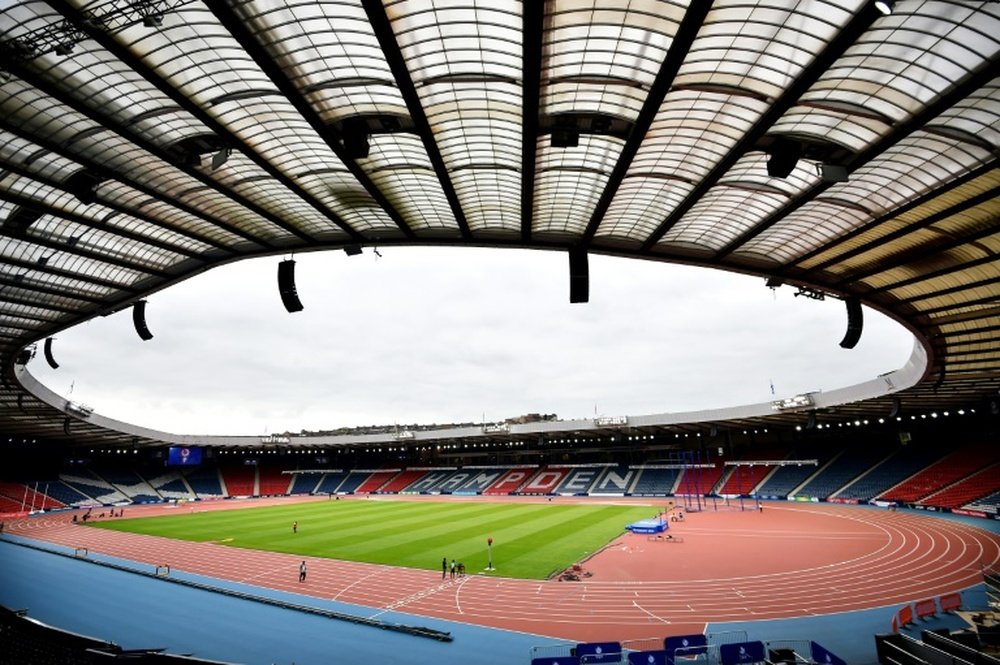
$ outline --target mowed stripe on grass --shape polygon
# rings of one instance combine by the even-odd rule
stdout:
[[[163,517],[130,519],[89,524],[94,527],[202,542],[209,541],[236,547],[424,569],[440,569],[442,557],[464,563],[468,573],[482,572],[488,565],[487,537],[493,537],[493,563],[498,575],[541,580],[595,552],[624,531],[625,524],[652,516],[648,506],[489,503],[429,502],[354,499],[220,511],[185,512]],[[292,533],[292,522],[298,522],[298,533]]]

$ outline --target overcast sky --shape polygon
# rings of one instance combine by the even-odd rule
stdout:
[[[794,288],[767,289],[762,279],[712,270],[598,256],[590,256],[590,303],[569,305],[568,262],[565,252],[482,249],[385,248],[350,258],[340,251],[296,255],[296,280],[305,311],[289,315],[283,308],[276,287],[277,256],[220,267],[150,297],[145,316],[154,339],[143,343],[134,332],[130,309],[59,334],[52,347],[60,369],[50,370],[40,352],[28,369],[53,390],[110,417],[179,434],[258,434],[364,425],[495,421],[531,412],[554,413],[563,419],[686,411],[769,401],[772,381],[776,397],[848,386],[902,366],[912,352],[912,334],[866,307],[863,336],[855,350],[843,350],[838,345],[846,329],[846,310],[841,300],[816,301],[794,296]]]

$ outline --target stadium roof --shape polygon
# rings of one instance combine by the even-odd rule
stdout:
[[[846,416],[888,414],[895,398],[909,409],[958,408],[997,397],[1000,376],[1000,3],[899,0],[887,15],[868,0],[546,0],[275,0],[249,3],[236,0],[0,0],[0,353],[4,380],[0,396],[0,428],[12,433],[94,442],[133,439],[41,400],[21,385],[24,347],[80,322],[129,307],[149,294],[226,261],[294,251],[421,244],[545,248],[687,263],[759,275],[829,297],[855,298],[892,316],[914,331],[928,361],[917,383],[897,394],[840,406]]]

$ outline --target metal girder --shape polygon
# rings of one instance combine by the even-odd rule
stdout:
[[[916,131],[992,80],[1000,74],[1000,59],[988,63],[977,71],[971,73],[945,93],[905,121],[893,127],[887,135],[850,159],[847,168],[848,172],[852,172],[879,156]],[[790,214],[811,201],[835,184],[831,182],[820,182],[788,203],[764,220],[732,240],[715,254],[713,258],[717,262],[727,257],[742,245],[756,237]]]
[[[873,293],[889,291],[901,288],[925,281],[962,271],[966,269],[980,266],[988,263],[1000,261],[1000,257],[993,255],[987,255],[975,260],[964,262],[946,267],[941,269],[883,285],[877,288],[874,288],[864,293]]]
[[[534,189],[536,166],[536,154],[539,126],[539,102],[542,59],[542,45],[545,9],[545,3],[540,1],[522,3],[522,124],[521,147],[522,151],[521,166],[521,240],[530,243],[532,233],[534,202]]]
[[[96,304],[102,304],[105,302],[98,297],[60,290],[46,285],[34,284],[23,281],[19,281],[0,275],[0,285],[7,286],[21,290],[30,291],[78,301]],[[0,292],[0,297],[2,297],[2,292]]]
[[[18,239],[52,249],[95,260],[101,262],[163,278],[170,278],[175,277],[172,273],[143,264],[125,260],[76,246],[63,243],[59,243],[37,236],[27,235]],[[1,236],[8,236],[4,232]]]
[[[37,309],[58,312],[63,314],[78,315],[79,311],[76,309],[50,303],[43,303],[25,300],[21,298],[11,296],[10,294],[2,293],[2,302],[9,304],[29,307],[33,309]]]
[[[627,173],[653,122],[680,68],[683,64],[698,33],[712,7],[713,0],[702,0],[690,4],[649,91],[611,174],[582,237],[582,244],[586,245],[591,242]]]
[[[829,67],[850,48],[881,14],[871,3],[866,3],[847,25],[802,72],[755,124],[753,128],[743,136],[729,152],[685,198],[657,228],[643,244],[642,251],[647,252],[729,171],[784,114],[796,104],[800,97],[828,71]]]
[[[270,80],[303,117],[317,134],[331,149],[375,201],[397,225],[407,238],[414,238],[415,234],[406,221],[358,164],[346,154],[335,129],[323,122],[320,116],[290,80],[287,75],[246,26],[246,21],[238,15],[227,3],[220,0],[203,0],[205,4],[224,28],[239,42],[241,46]],[[344,230],[352,234],[355,241],[361,240],[360,234],[343,224]]]
[[[878,226],[935,200],[944,194],[951,192],[968,183],[1000,167],[1000,159],[995,159],[955,179],[939,189],[934,189],[915,199],[873,220],[867,224],[855,228],[837,239],[838,244],[852,240]],[[831,245],[822,245],[795,259],[797,265],[806,262],[820,254],[827,253],[832,249]],[[827,260],[822,263],[795,274],[796,276],[808,274],[818,270],[818,266],[824,266],[841,259],[845,255],[838,255],[833,259]],[[784,276],[792,276],[791,272],[786,270],[775,273]]]
[[[274,246],[269,242],[259,238],[229,223],[208,216],[180,200],[168,198],[158,191],[120,173],[114,171],[86,157],[71,152],[50,139],[29,134],[9,122],[7,118],[0,116],[0,129],[19,137],[67,160],[83,165],[89,170],[120,182],[152,198],[190,214],[214,226],[227,231],[259,246],[270,249]]]
[[[142,214],[137,211],[107,200],[98,200],[94,202],[125,216],[140,220],[149,224],[162,227],[190,239],[210,246],[231,255],[237,255],[236,251],[230,247],[214,239],[205,237],[171,223]],[[11,172],[21,177],[40,183],[57,190],[63,191],[62,184],[31,171],[23,166],[0,160],[0,168]]]
[[[361,0],[366,13],[385,57],[429,158],[458,225],[463,239],[471,239],[472,235],[446,166],[437,145],[417,92],[387,16],[382,0]]]
[[[248,199],[224,187],[213,178],[203,173],[196,166],[180,163],[164,148],[144,137],[137,131],[114,121],[99,110],[78,100],[44,78],[33,73],[17,68],[19,77],[47,95],[77,112],[99,126],[140,148],[187,175],[203,185],[280,228],[308,242],[312,240],[310,236]],[[104,35],[96,30],[90,29],[94,33]]]
[[[138,74],[216,134],[231,139],[230,143],[248,158],[325,217],[343,230],[355,241],[361,240],[360,234],[293,181],[241,141],[235,139],[227,128],[163,79],[129,50],[121,45],[110,35],[87,24],[77,10],[64,0],[46,0],[53,8],[69,20],[80,22],[89,36]],[[213,179],[190,167],[175,166],[180,169],[276,226],[297,237],[308,244],[314,243],[314,239],[307,233],[249,200],[231,191],[224,189]]]
[[[90,283],[107,288],[115,289],[133,293],[137,293],[138,289],[129,285],[126,285],[99,277],[74,272],[35,262],[12,257],[0,256],[0,264],[13,265],[28,270],[42,272],[46,274]]]
[[[0,191],[0,200],[40,210],[47,215],[60,218],[96,230],[102,231],[143,244],[180,255],[206,263],[210,261],[198,252],[173,245],[139,233],[116,227],[101,221],[95,220],[76,214],[61,210],[45,202],[26,196],[10,192]]]

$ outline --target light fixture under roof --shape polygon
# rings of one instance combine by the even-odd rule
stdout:
[[[891,15],[893,11],[894,5],[893,0],[875,0],[875,7],[884,15]]]

